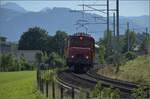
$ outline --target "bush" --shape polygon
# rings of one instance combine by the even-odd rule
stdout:
[[[65,62],[57,53],[53,52],[49,55],[49,59],[47,60],[49,60],[49,64],[52,66],[64,66],[65,64]]]
[[[132,60],[136,58],[137,56],[135,52],[133,52],[129,51],[125,53],[125,58],[128,60]]]
[[[29,64],[23,56],[19,58],[17,58],[14,56],[10,54],[1,54],[0,57],[1,62],[0,67],[0,71],[14,71],[25,70],[29,70],[33,69],[33,65]]]

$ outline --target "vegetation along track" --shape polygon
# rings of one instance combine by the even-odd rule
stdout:
[[[150,86],[150,85],[141,84],[137,84],[125,81],[118,80],[109,78],[101,75],[97,74],[97,70],[99,69],[93,69],[87,72],[88,77],[89,76],[93,78],[94,78],[99,81],[103,84],[107,86],[108,86],[108,85],[113,87],[116,88],[120,89],[121,91],[129,93],[135,89],[136,88],[141,87],[139,86],[144,86],[145,88],[149,88]]]

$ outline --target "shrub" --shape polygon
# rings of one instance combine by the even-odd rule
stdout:
[[[136,58],[137,56],[135,52],[133,52],[129,51],[125,53],[125,56],[127,60],[132,60]]]

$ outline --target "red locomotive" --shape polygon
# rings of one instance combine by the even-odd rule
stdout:
[[[89,70],[92,66],[93,68],[93,60],[95,52],[95,40],[90,35],[83,33],[77,33],[73,35],[68,37],[67,45],[66,54],[66,60],[67,64],[69,67],[69,69],[76,72],[85,71]]]

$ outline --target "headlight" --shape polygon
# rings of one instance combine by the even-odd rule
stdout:
[[[89,59],[89,56],[86,56],[86,59]]]
[[[71,57],[72,58],[74,58],[73,54]]]

